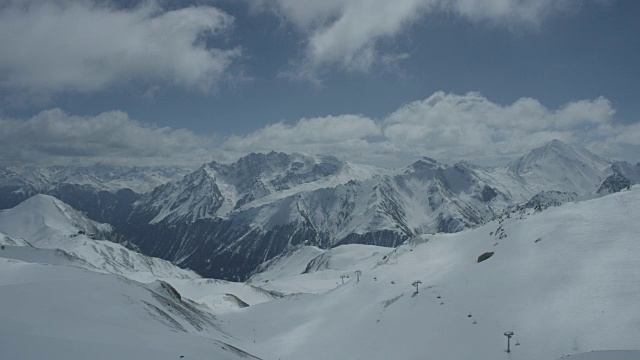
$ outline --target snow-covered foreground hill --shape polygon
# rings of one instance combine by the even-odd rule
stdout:
[[[640,359],[640,351],[595,351],[587,353],[570,356],[565,358],[567,360],[635,360]]]
[[[179,268],[167,261],[142,255],[119,244],[104,240],[94,240],[113,231],[110,225],[98,223],[88,219],[81,213],[56,198],[46,195],[36,195],[11,209],[0,211],[0,232],[22,242],[26,241],[31,245],[40,249],[58,249],[75,258],[79,261],[78,266],[89,266],[93,269],[126,276],[133,279],[149,282],[159,278],[182,278],[189,279],[200,278],[197,274],[191,271]],[[26,250],[20,251],[16,250],[12,253],[21,260],[20,256],[29,256],[34,259],[32,255],[26,255]],[[39,251],[39,255],[46,256],[43,251]]]
[[[109,225],[97,223],[87,218],[81,213],[59,200],[47,195],[36,195],[11,209],[0,211],[0,245],[5,245],[0,257],[8,258],[33,263],[74,266],[97,272],[122,275],[130,279],[146,283],[162,279],[177,288],[182,295],[201,304],[207,305],[210,311],[214,313],[226,312],[273,299],[276,295],[246,284],[229,282],[221,280],[203,279],[193,271],[182,269],[165,260],[145,256],[114,242],[93,239],[113,231]]]
[[[0,359],[177,359],[183,356],[187,359],[256,359],[242,350],[242,343],[224,333],[221,322],[213,315],[238,309],[275,298],[271,293],[248,285],[201,278],[196,274],[160,259],[151,258],[111,242],[92,238],[111,231],[110,226],[93,222],[71,207],[50,196],[36,195],[14,208],[0,212],[0,230],[12,235],[0,234]]]
[[[244,341],[250,351],[266,358],[297,359],[509,359],[527,360],[557,359],[563,356],[597,350],[638,350],[640,326],[639,298],[640,252],[640,185],[599,199],[567,204],[540,212],[529,211],[491,222],[481,227],[455,234],[426,235],[412,240],[389,254],[380,253],[378,261],[355,265],[363,271],[359,283],[353,275],[345,283],[321,294],[296,294],[220,316],[230,334]],[[286,269],[280,269],[271,286],[287,287]],[[513,331],[512,353],[506,354],[506,331]],[[581,355],[584,359],[609,359],[603,352]],[[306,277],[318,276],[314,273],[291,275],[291,282],[298,283]],[[494,255],[478,264],[478,256],[492,251]],[[420,280],[418,294],[412,283]],[[629,353],[608,353],[623,358]]]
[[[176,296],[167,285],[159,282],[143,285],[120,276],[98,273],[73,267],[25,263],[21,261],[0,257],[0,358],[8,360],[47,359],[51,360],[98,359],[179,359],[182,355],[186,359],[258,359],[243,351],[240,343],[220,330],[220,322],[198,305]]]

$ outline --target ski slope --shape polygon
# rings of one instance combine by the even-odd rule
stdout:
[[[640,313],[637,309],[640,245],[636,239],[640,230],[640,186],[595,199],[565,204],[544,209],[521,207],[478,228],[454,234],[423,235],[394,249],[362,245],[345,245],[326,250],[302,244],[262,265],[247,284],[208,279],[181,277],[178,270],[168,270],[165,278],[143,266],[130,266],[119,272],[105,268],[104,257],[92,257],[76,249],[102,243],[77,233],[83,219],[68,215],[72,210],[46,197],[41,197],[19,216],[18,207],[0,213],[0,228],[4,249],[0,250],[0,346],[4,359],[30,359],[195,358],[238,359],[490,359],[534,360],[543,359],[617,360],[635,359],[639,352]],[[76,244],[75,253],[59,248],[36,248],[50,242],[57,245]],[[513,331],[512,353],[506,353],[505,331]],[[490,258],[478,263],[478,256],[493,251]],[[20,244],[21,234],[34,237]],[[52,204],[57,211],[42,211]],[[413,283],[419,279],[417,294]],[[356,270],[363,274],[357,282]]]
[[[383,255],[393,250],[385,247],[366,245],[343,245],[335,248],[323,250],[313,246],[300,246],[283,256],[277,257],[266,263],[259,270],[260,272],[250,278],[247,282],[262,289],[284,294],[311,293],[323,293],[341,285],[343,280],[347,280],[355,276],[355,271],[368,268],[375,264]]]
[[[629,190],[592,200],[566,204],[540,212],[530,211],[496,220],[476,229],[454,234],[426,235],[401,246],[389,254],[379,254],[379,262],[359,265],[364,274],[358,283],[353,275],[345,284],[323,293],[323,288],[316,289],[319,294],[296,294],[220,316],[231,334],[248,343],[248,349],[267,358],[290,359],[495,359],[531,360],[549,359],[596,350],[639,350],[640,313],[637,306],[640,293],[638,282],[640,247],[637,235],[640,231],[640,185]],[[514,331],[511,354],[506,354],[506,331]],[[487,251],[495,252],[493,256],[478,264],[477,258]],[[287,289],[286,278],[282,277],[271,286],[279,285]],[[416,280],[421,281],[419,294],[411,284]],[[302,280],[294,275],[290,280],[294,283]],[[597,355],[581,355],[585,360]]]
[[[640,351],[594,351],[592,352],[563,357],[563,359],[570,360],[635,360],[640,359]]]
[[[243,351],[240,343],[220,330],[220,322],[197,305],[173,295],[158,283],[144,285],[116,275],[103,274],[67,266],[33,264],[11,259],[0,258],[0,358],[8,360],[47,359],[51,360],[118,359],[179,359],[182,355],[186,359],[218,359],[223,360],[258,359]]]

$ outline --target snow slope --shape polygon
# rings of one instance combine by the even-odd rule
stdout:
[[[12,209],[0,211],[0,229],[12,234],[16,238],[0,233],[0,244],[7,246],[0,252],[0,257],[19,260],[31,263],[72,266],[104,273],[118,274],[137,281],[149,283],[160,279],[172,285],[185,297],[208,306],[207,310],[217,314],[274,299],[275,295],[263,290],[241,283],[234,283],[220,280],[202,279],[192,271],[181,269],[167,261],[142,255],[119,244],[103,240],[95,240],[78,232],[97,234],[112,230],[109,225],[96,223],[88,219],[82,214],[59,200],[47,195],[36,195]],[[27,242],[24,238],[28,238],[36,247]]]
[[[341,276],[345,276],[345,281],[356,275],[354,271],[369,268],[392,250],[385,247],[366,245],[343,245],[333,248],[324,250],[311,246],[302,246],[289,253],[273,259],[259,268],[259,272],[250,278],[247,282],[260,288],[284,294],[309,293],[323,293],[339,286],[343,282]]]
[[[199,277],[196,273],[179,268],[167,261],[142,255],[123,246],[109,241],[92,239],[114,231],[110,225],[97,223],[88,219],[81,213],[59,200],[47,195],[35,195],[13,208],[0,211],[0,231],[16,239],[23,239],[35,247],[46,249],[60,249],[74,257],[82,260],[103,271],[116,274],[120,274],[141,281],[152,281],[159,278],[183,278],[190,279]]]
[[[91,264],[60,249],[43,249],[27,246],[6,246],[0,250],[0,257],[7,259],[11,259],[23,261],[29,263],[56,265],[70,266],[87,269],[87,270],[98,271],[96,267]]]
[[[529,360],[552,359],[593,350],[639,350],[637,335],[640,330],[640,313],[637,308],[640,291],[638,284],[640,247],[636,237],[640,230],[640,185],[627,190],[593,200],[565,204],[538,212],[533,209],[516,217],[492,221],[478,228],[454,234],[424,235],[406,243],[389,254],[379,254],[379,261],[358,264],[364,274],[358,283],[353,276],[344,284],[321,294],[299,294],[260,304],[220,316],[231,334],[248,343],[248,349],[267,358],[292,359],[498,359]],[[505,331],[515,331],[511,354],[506,353]],[[478,257],[486,252],[494,252],[493,256],[478,264]],[[412,282],[420,279],[420,292],[416,294]],[[312,277],[329,269],[303,275]]]
[[[220,322],[196,305],[177,296],[160,283],[144,285],[116,275],[102,274],[66,266],[31,264],[15,260],[0,258],[0,346],[2,359],[15,360],[48,359],[52,360],[111,359],[216,359],[224,360],[241,359],[258,359],[242,350],[242,344],[220,330]]]
[[[101,224],[86,218],[83,214],[57,199],[51,196],[38,194],[30,198],[13,208],[0,211],[0,230],[15,238],[29,239],[33,246],[40,246],[50,241],[52,237],[60,238],[78,235],[80,231],[87,235],[93,234],[104,235],[114,231],[109,224]]]
[[[241,309],[261,303],[273,300],[280,295],[243,283],[212,279],[162,279],[171,284],[181,295],[207,307],[207,310],[214,314],[220,314]]]
[[[33,246],[26,241],[27,240],[21,239],[15,239],[1,232],[0,233],[0,245],[17,246]]]
[[[640,351],[631,351],[595,351],[587,353],[574,355],[565,357],[562,359],[571,360],[635,360],[640,359]]]

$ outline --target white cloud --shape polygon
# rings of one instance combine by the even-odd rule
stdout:
[[[573,145],[586,147],[600,155],[636,162],[640,143],[640,124],[621,124],[617,122],[612,104],[605,98],[575,101],[551,110],[535,99],[521,98],[511,104],[502,105],[491,101],[478,93],[460,95],[437,92],[425,99],[406,104],[382,119],[374,119],[361,115],[342,115],[300,119],[293,123],[282,122],[271,124],[246,135],[236,134],[223,139],[195,134],[190,130],[159,127],[130,119],[127,114],[117,111],[103,113],[96,116],[72,116],[59,109],[48,110],[28,119],[0,119],[0,164],[36,164],[103,163],[147,165],[166,164],[198,165],[212,160],[232,161],[251,152],[283,151],[333,155],[344,160],[390,167],[404,166],[423,156],[429,156],[444,162],[466,160],[483,165],[503,164],[553,139],[559,139]]]
[[[384,122],[384,136],[402,151],[417,156],[424,154],[443,160],[452,160],[461,159],[490,162],[505,158],[512,158],[553,139],[559,139],[578,146],[589,146],[616,141],[630,127],[623,125],[616,125],[614,121],[615,112],[610,102],[602,97],[592,100],[584,100],[568,103],[555,110],[548,109],[535,99],[522,98],[509,105],[502,105],[494,103],[477,93],[469,93],[465,95],[446,94],[438,91],[427,99],[406,104],[388,116]]]
[[[532,26],[537,27],[548,16],[557,12],[564,12],[574,10],[581,6],[582,0],[485,0],[481,1],[473,0],[444,0],[439,2],[442,9],[449,11],[475,22],[486,21],[502,26]]]
[[[279,15],[283,22],[293,24],[306,38],[304,54],[286,75],[293,77],[318,81],[318,75],[327,68],[336,67],[346,71],[369,71],[373,65],[393,57],[382,53],[379,44],[380,40],[393,37],[405,32],[413,24],[419,21],[428,21],[427,16],[431,14],[437,15],[448,14],[471,21],[509,28],[537,28],[546,17],[559,12],[576,12],[585,0],[397,0],[393,1],[383,0],[263,0],[263,4]]]
[[[303,119],[293,124],[280,123],[269,125],[248,135],[229,137],[222,145],[226,159],[232,160],[249,152],[278,150],[337,155],[341,159],[392,167],[405,165],[422,156],[429,156],[445,162],[467,160],[486,165],[502,164],[554,139],[559,139],[573,145],[587,147],[602,155],[634,160],[632,155],[620,153],[625,145],[640,145],[640,126],[617,124],[614,117],[615,112],[610,102],[602,97],[591,100],[582,100],[568,103],[556,109],[549,109],[535,99],[522,98],[509,105],[496,104],[478,93],[460,95],[437,92],[426,99],[405,104],[381,120],[372,119],[359,115],[346,115],[321,118]]]
[[[196,166],[211,160],[213,155],[214,139],[196,135],[188,130],[180,129],[176,130],[140,123],[129,118],[127,114],[119,111],[106,112],[92,117],[72,116],[59,109],[44,111],[31,118],[22,120],[14,119],[0,119],[0,164],[38,165],[59,164],[89,164],[97,162],[127,165],[142,165],[179,164]]]
[[[220,49],[207,47],[201,39],[203,35],[223,36],[233,24],[233,18],[211,6],[189,7],[165,12],[151,1],[130,9],[118,9],[107,6],[105,2],[61,0],[57,1],[17,1],[0,7],[0,86],[6,89],[41,95],[47,95],[68,91],[86,92],[102,90],[114,84],[137,82],[150,87],[168,84],[193,89],[208,91],[224,78],[231,64],[241,54],[239,49]]]
[[[375,121],[360,115],[342,115],[317,118],[304,118],[291,125],[282,122],[269,125],[245,136],[232,136],[226,139],[222,146],[225,158],[232,159],[242,156],[249,152],[267,152],[273,150],[279,151],[334,155],[344,159],[369,162],[368,157],[375,156],[372,152],[379,153],[386,149],[373,149],[373,145],[381,135],[380,125]],[[390,155],[394,152],[386,152]]]

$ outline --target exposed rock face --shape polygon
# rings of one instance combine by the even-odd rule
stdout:
[[[484,253],[478,257],[477,262],[478,263],[482,262],[490,258],[494,255],[494,252],[486,252]]]

